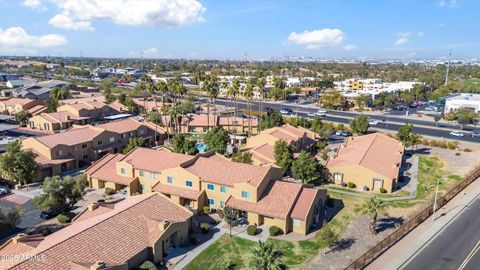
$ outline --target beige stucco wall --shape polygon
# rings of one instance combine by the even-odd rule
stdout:
[[[373,179],[383,179],[383,186],[389,193],[393,191],[392,188],[394,187],[396,179],[395,180],[375,172],[369,169],[359,165],[352,165],[350,166],[338,167],[328,168],[333,178],[334,173],[339,173],[343,174],[343,182],[346,183],[351,182],[355,183],[358,188],[365,186],[369,188],[369,190],[378,191],[373,189]]]

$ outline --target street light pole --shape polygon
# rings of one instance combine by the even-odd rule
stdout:
[[[435,219],[435,214],[437,203],[438,192],[440,177],[439,179],[438,177],[436,186],[435,197],[433,207],[432,221],[436,220]]]

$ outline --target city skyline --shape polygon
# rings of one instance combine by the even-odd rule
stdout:
[[[231,1],[227,2],[190,0],[142,2],[123,0],[114,5],[110,2],[90,0],[80,1],[32,0],[18,1],[0,0],[0,6],[5,14],[0,21],[0,55],[53,56],[72,56],[138,58],[244,59],[246,51],[249,59],[262,59],[281,58],[293,55],[317,58],[376,59],[396,58],[401,59],[439,59],[448,57],[449,48],[453,50],[453,58],[475,58],[480,50],[479,31],[475,26],[475,12],[480,6],[480,1],[441,0],[416,2],[410,1],[320,1],[316,2],[306,1]]]

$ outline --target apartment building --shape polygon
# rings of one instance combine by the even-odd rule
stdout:
[[[7,257],[17,257],[24,256],[32,259],[0,260],[0,269],[41,269],[48,270],[67,269],[90,270],[113,269],[123,270],[138,269],[141,264],[148,260],[157,264],[162,263],[166,253],[176,247],[188,244],[192,223],[192,213],[186,209],[173,202],[163,195],[158,193],[150,193],[127,198],[117,203],[97,204],[90,205],[75,217],[72,224],[48,236],[19,234],[0,246],[0,255]]]
[[[164,150],[155,150],[143,148],[137,148],[126,155],[120,154],[108,154],[88,168],[86,172],[91,188],[100,188],[109,187],[117,190],[124,189],[128,194],[156,192],[162,193],[178,204],[185,206],[195,212],[201,210],[206,205],[213,209],[220,209],[226,206],[232,207],[240,211],[240,215],[250,223],[260,225],[264,224],[277,226],[287,233],[291,231],[306,234],[313,225],[319,224],[321,214],[326,198],[326,191],[304,187],[300,184],[278,180],[282,178],[281,170],[272,166],[258,166],[233,162],[220,155],[210,152],[193,156],[174,153]]]
[[[386,189],[389,193],[396,190],[400,167],[401,167],[404,148],[401,142],[395,139],[381,133],[374,133],[356,137],[350,137],[345,144],[340,147],[335,155],[328,160],[326,166],[331,175],[333,182],[337,184],[346,184],[350,181],[360,188],[365,188],[372,191],[378,191],[382,188]]]
[[[14,114],[21,111],[30,111],[33,115],[34,113],[38,114],[40,112],[45,110],[45,107],[41,105],[43,104],[41,101],[23,98],[3,98],[5,99],[0,99],[0,111],[5,114]]]
[[[217,126],[221,127],[233,133],[247,133],[251,129],[252,134],[258,133],[258,121],[257,119],[227,116],[200,114],[191,114],[182,117],[180,124],[181,124],[180,131],[183,133],[206,133],[210,129]],[[170,122],[170,118],[166,117],[167,121],[165,124],[169,126],[175,126],[178,124],[174,122]],[[161,118],[164,120],[164,117]]]
[[[94,126],[75,126],[67,131],[44,136],[26,138],[22,142],[23,148],[31,151],[37,154],[36,160],[40,169],[40,177],[44,177],[59,174],[65,171],[77,168],[96,160],[108,153],[119,153],[128,143],[129,138],[138,137],[142,137],[146,139],[149,145],[153,142],[155,134],[153,125],[149,123],[142,123],[132,118],[127,119]],[[165,133],[161,128],[157,128],[157,142],[163,140]]]
[[[480,94],[461,93],[455,95],[449,96],[445,98],[445,106],[444,113],[448,113],[457,111],[459,109],[467,109],[471,110],[476,113],[480,113]]]
[[[241,146],[241,151],[247,151],[253,154],[252,155],[253,163],[257,165],[273,164],[275,163],[274,150],[274,145],[278,140],[282,140],[293,147],[295,152],[299,152],[302,150],[310,151],[315,145],[318,138],[317,134],[303,127],[296,127],[286,124],[279,127],[275,127],[261,131],[258,135],[248,138],[246,144]]]

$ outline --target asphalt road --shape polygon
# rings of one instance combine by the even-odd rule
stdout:
[[[25,211],[20,224],[16,227],[23,229],[32,227],[44,221],[44,220],[40,218],[40,216],[41,210],[40,210],[34,205],[33,200],[30,200],[25,203],[21,205],[19,205],[18,206],[22,207]],[[0,200],[0,208],[7,210],[12,208],[17,205],[8,201],[4,200]]]
[[[408,270],[435,270],[439,269],[446,270],[476,270],[480,269],[480,252],[478,249],[480,245],[480,199],[477,199],[469,206],[429,244],[403,269]]]
[[[480,138],[473,138],[467,134],[463,137],[454,137],[449,134],[452,130],[459,130],[458,125],[446,124],[439,125],[443,128],[447,128],[448,130],[436,128],[436,123],[430,121],[411,119],[406,119],[395,117],[387,117],[387,115],[382,115],[369,117],[370,118],[379,120],[380,122],[377,126],[373,126],[372,129],[379,128],[397,132],[404,124],[409,123],[414,124],[414,132],[422,135],[448,139],[452,139],[469,142],[480,143]],[[275,111],[279,111],[283,108],[288,107],[292,109],[300,117],[308,117],[306,113],[318,111],[314,108],[310,108],[300,107],[293,103],[265,103],[263,107],[270,107]],[[329,111],[326,116],[322,117],[323,120],[339,123],[348,124],[349,119],[359,114],[354,112],[334,111]],[[217,105],[232,106],[234,105],[227,100],[219,98],[214,101]],[[240,101],[236,103],[238,109],[246,109],[247,105],[245,101]],[[259,102],[251,101],[251,110],[259,110]],[[384,123],[388,120],[389,123]]]

